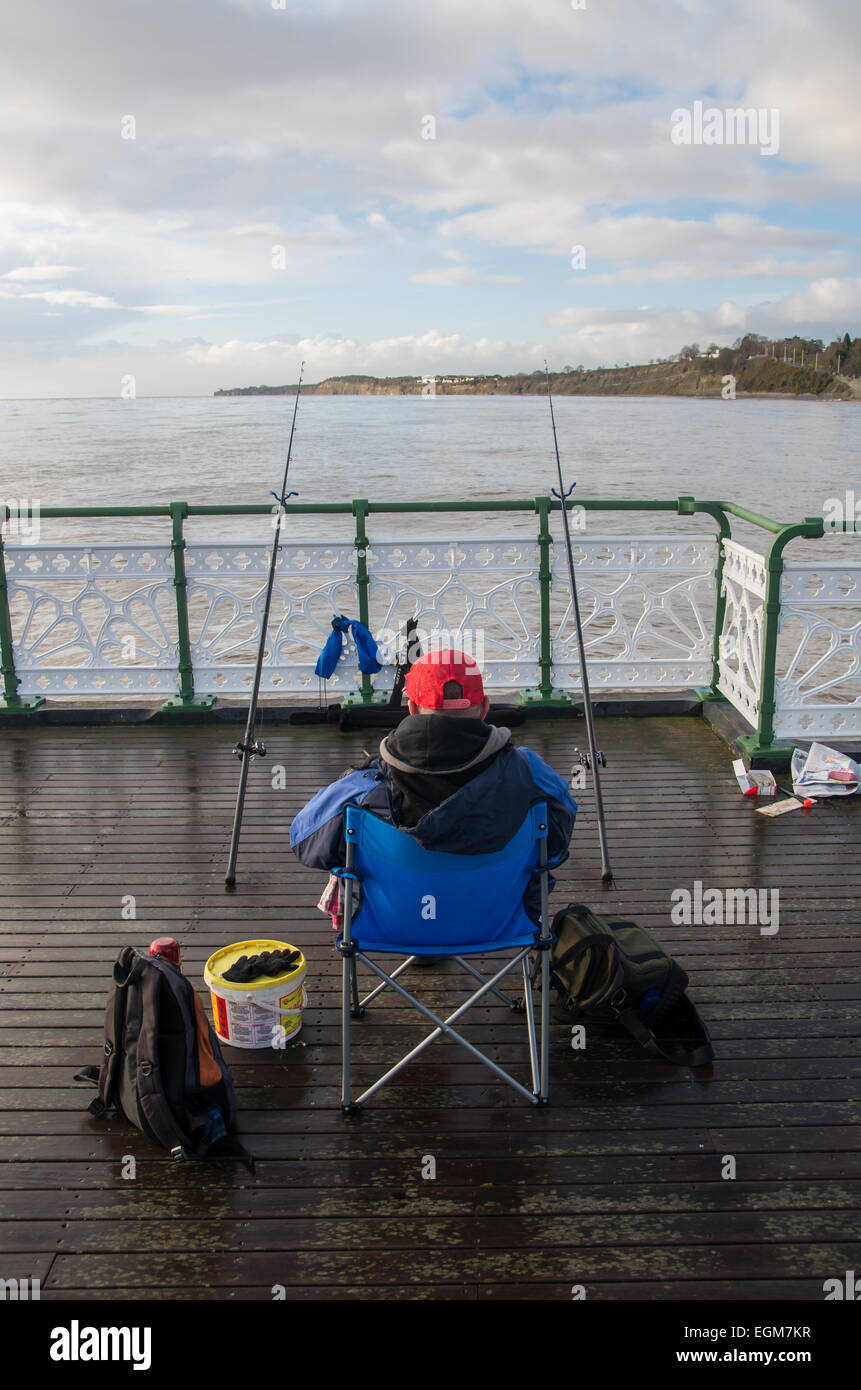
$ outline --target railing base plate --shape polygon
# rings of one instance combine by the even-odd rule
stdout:
[[[721,693],[712,689],[712,687],[694,687],[694,694],[698,700],[702,702],[717,703],[727,703],[727,697]]]
[[[361,707],[366,708],[388,706],[390,692],[377,694],[370,700],[365,700],[361,692],[351,691],[340,702],[342,708],[350,708]]]
[[[568,693],[562,690],[552,689],[550,693],[546,695],[538,688],[530,688],[520,691],[518,703],[522,706],[565,707],[572,705],[573,701]]]
[[[790,763],[795,747],[795,743],[773,743],[769,745],[761,745],[756,734],[738,736],[737,743],[752,764],[756,760],[766,760],[770,763],[781,764],[786,764]]]
[[[160,713],[166,714],[205,711],[213,708],[218,698],[212,694],[207,696],[193,697],[187,700],[179,696],[172,697],[160,707]]]
[[[45,696],[33,696],[21,697],[17,696],[7,697],[0,695],[0,711],[5,713],[26,715],[34,712],[45,705]]]

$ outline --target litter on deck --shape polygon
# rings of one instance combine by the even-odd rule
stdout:
[[[777,793],[777,787],[775,779],[772,773],[767,771],[747,771],[743,759],[739,758],[733,761],[733,770],[744,796],[775,797]]]
[[[794,751],[791,764],[793,789],[796,794],[812,793],[821,797],[850,795],[858,790],[860,767],[852,758],[820,743],[814,742],[807,753],[798,747]]]

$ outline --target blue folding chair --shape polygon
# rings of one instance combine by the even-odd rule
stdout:
[[[475,856],[427,851],[410,836],[358,806],[346,807],[346,866],[335,871],[342,880],[343,930],[336,944],[342,956],[342,1109],[353,1114],[378,1090],[441,1036],[453,1038],[534,1105],[548,1102],[549,1008],[549,950],[552,939],[548,918],[547,805],[532,806],[520,828],[502,851]],[[388,987],[394,990],[435,1025],[430,1033],[354,1100],[350,1082],[351,1019],[364,1016],[366,1006]],[[526,1015],[532,1082],[531,1091],[473,1045],[453,1026],[475,1003],[490,993]],[[401,985],[397,978],[418,956],[452,956],[466,972],[482,983],[463,1004],[444,1020]],[[516,954],[488,979],[464,957],[512,951]],[[529,958],[533,951],[540,952],[541,1024],[539,1051]],[[530,919],[523,908],[523,895],[531,878],[539,878],[541,926]],[[522,1003],[505,996],[497,986],[520,963],[525,994]],[[362,961],[382,982],[363,999],[358,998],[357,961]],[[407,958],[389,974],[371,955],[402,955]],[[353,881],[361,886],[361,902],[354,916]]]

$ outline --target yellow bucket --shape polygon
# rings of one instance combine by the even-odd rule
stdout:
[[[204,979],[210,990],[215,1030],[220,1040],[234,1047],[250,1049],[269,1047],[281,1048],[297,1037],[301,1029],[303,1009],[308,1000],[304,987],[306,963],[303,953],[294,968],[276,977],[265,976],[246,984],[225,980],[222,975],[241,957],[276,951],[298,949],[282,941],[260,939],[241,942],[222,948],[210,957],[204,969]]]

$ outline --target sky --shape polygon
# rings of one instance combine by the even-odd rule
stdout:
[[[296,381],[300,358],[310,382],[335,374],[416,375],[514,371],[651,361],[693,342],[726,344],[750,330],[772,337],[861,335],[861,11],[856,0],[649,0],[151,0],[42,1],[6,8],[0,66],[0,397],[118,396],[204,394],[221,387]]]

